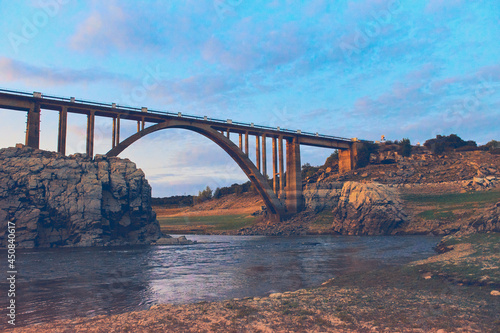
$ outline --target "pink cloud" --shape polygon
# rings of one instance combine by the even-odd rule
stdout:
[[[429,0],[426,6],[425,11],[429,13],[432,13],[449,10],[462,5],[464,2],[464,0]]]
[[[70,39],[70,45],[74,50],[84,51],[89,48],[96,49],[100,49],[102,53],[109,48],[110,44],[114,47],[124,49],[131,43],[130,36],[127,32],[129,30],[127,26],[128,17],[120,7],[110,2],[102,11],[94,11],[79,25],[75,33]]]
[[[108,80],[124,82],[129,80],[122,76],[106,72],[98,69],[92,68],[85,70],[77,70],[62,68],[56,68],[37,66],[32,65],[5,57],[0,57],[0,71],[2,74],[2,79],[7,82],[12,82],[19,81],[39,84],[52,85],[60,85],[76,83],[84,83]]]

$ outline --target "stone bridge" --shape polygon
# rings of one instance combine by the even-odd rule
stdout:
[[[303,207],[300,149],[301,145],[339,149],[339,172],[345,172],[354,169],[358,140],[284,129],[234,122],[230,119],[222,120],[206,117],[184,115],[180,113],[163,112],[141,108],[133,108],[119,105],[115,103],[105,104],[74,99],[43,95],[39,92],[29,93],[6,90],[0,90],[0,108],[27,112],[26,145],[35,148],[39,148],[40,136],[40,116],[42,110],[58,111],[59,115],[58,138],[57,151],[64,155],[66,151],[67,123],[67,113],[73,113],[87,115],[86,155],[94,156],[94,129],[96,117],[112,118],[112,141],[107,156],[116,156],[139,139],[156,131],[172,128],[180,128],[196,132],[210,139],[230,155],[248,177],[263,198],[269,215],[273,220],[280,220],[301,211]],[[122,120],[137,122],[137,132],[129,137],[121,140],[120,135],[120,124]],[[249,137],[254,137],[256,145],[255,163],[250,160]],[[271,140],[272,162],[272,169],[268,174],[267,165],[267,141]],[[231,133],[238,136],[238,144],[231,140]],[[271,187],[268,176],[273,179]]]

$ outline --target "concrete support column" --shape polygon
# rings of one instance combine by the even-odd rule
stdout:
[[[284,195],[284,187],[285,183],[284,176],[285,175],[284,170],[284,164],[283,143],[283,138],[281,135],[278,140],[279,160],[279,186],[280,188],[279,195],[281,199]]]
[[[287,213],[298,213],[303,209],[304,205],[302,193],[301,161],[300,160],[300,145],[298,141],[298,138],[294,137],[293,140],[287,140],[286,146],[287,164],[287,174],[286,197],[286,205]]]
[[[141,126],[141,130],[144,130],[145,126],[145,120],[146,119],[142,118]]]
[[[34,103],[28,112],[27,117],[27,124],[26,137],[25,144],[30,147],[34,148],[39,149],[40,133],[40,116],[41,112],[39,103]]]
[[[277,157],[277,138],[273,137],[272,140],[272,148],[273,168],[273,190],[276,195],[278,195],[278,181],[277,176],[278,172]]]
[[[267,161],[266,142],[266,136],[264,133],[262,136],[262,172],[265,178],[267,175]]]
[[[351,144],[349,149],[345,149],[339,150],[339,174],[343,174],[356,168],[358,151],[363,144],[358,141]]]
[[[257,134],[256,137],[256,166],[259,171],[261,171],[260,156],[260,138]]]
[[[119,144],[120,142],[120,115],[117,115],[116,122],[116,137],[115,146]]]
[[[140,131],[141,121],[138,120],[137,123],[137,132],[139,132]]]
[[[87,155],[92,158],[93,157],[94,141],[94,136],[95,116],[94,111],[90,111],[87,117],[87,134],[86,151]]]
[[[245,134],[245,152],[246,156],[249,156],[249,139],[248,137],[249,135],[247,131]]]
[[[113,118],[112,129],[112,147],[113,149],[116,145],[116,125],[117,119],[115,118]]]
[[[239,146],[240,150],[244,151],[243,150],[243,146],[242,133],[239,133]]]
[[[229,140],[230,138],[230,130],[228,127],[226,135]]]
[[[65,155],[66,149],[67,126],[67,107],[63,106],[60,112],[59,113],[59,118],[58,139],[58,152],[64,155]]]

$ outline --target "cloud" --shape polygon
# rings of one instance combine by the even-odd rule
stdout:
[[[127,79],[124,75],[115,74],[96,68],[91,68],[83,70],[78,70],[67,68],[56,68],[33,65],[5,57],[0,57],[0,70],[3,80],[9,82],[14,82],[18,81],[35,83],[39,86],[43,84],[50,85],[60,85],[80,83],[86,83],[102,81],[116,81],[120,82]]]
[[[449,11],[454,9],[463,5],[465,1],[463,0],[428,0],[427,4],[425,8],[425,12],[430,13],[437,13],[445,11]]]

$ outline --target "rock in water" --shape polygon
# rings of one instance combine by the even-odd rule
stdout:
[[[8,221],[15,222],[17,247],[100,246],[134,244],[147,244],[158,239],[161,234],[156,215],[151,206],[151,189],[141,169],[137,169],[135,164],[127,159],[99,156],[91,159],[81,153],[66,157],[57,153],[24,147],[0,149],[0,224],[2,228],[0,232],[0,247],[6,247],[7,243],[6,225]]]
[[[407,216],[404,212],[402,202],[396,190],[387,186],[377,183],[361,183],[348,181],[344,183],[337,206],[333,211],[334,216],[333,229],[336,233],[347,235],[377,235],[390,234],[394,229],[407,220]]]

